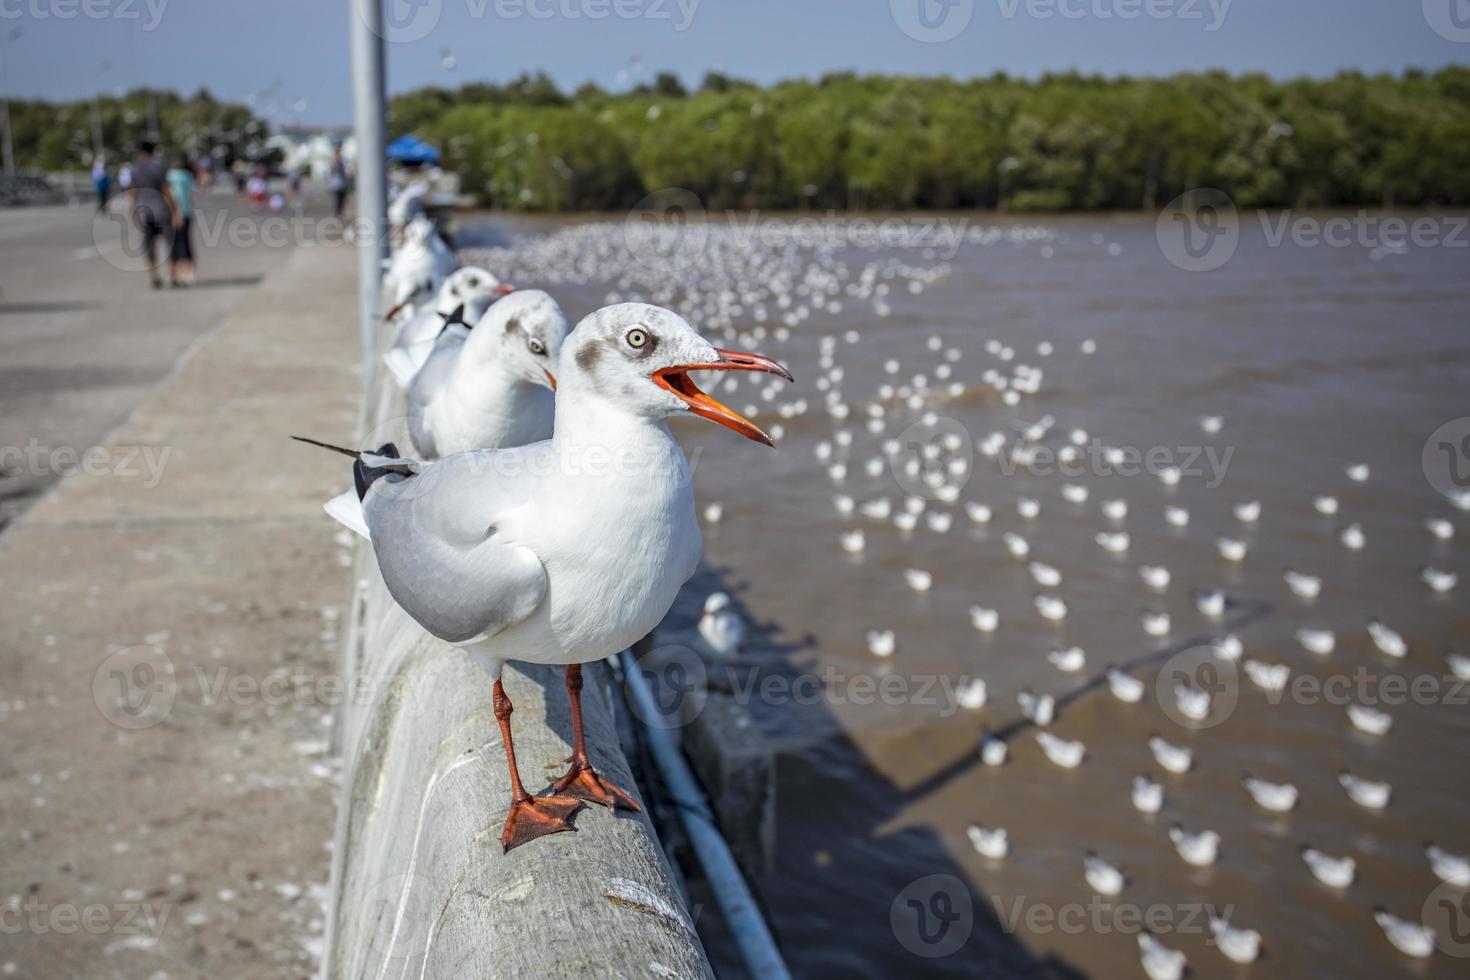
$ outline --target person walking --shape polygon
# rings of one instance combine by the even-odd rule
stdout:
[[[341,218],[344,210],[350,184],[346,162],[343,158],[342,146],[339,144],[334,147],[332,160],[329,172],[328,185],[334,196],[334,214],[337,218]]]
[[[156,246],[161,243],[170,244],[170,234],[174,213],[174,205],[163,166],[155,156],[156,144],[149,140],[140,141],[137,157],[132,167],[128,189],[130,208],[133,218],[143,237],[143,252],[152,287],[156,289],[163,287],[158,269],[162,259],[156,255]]]
[[[192,202],[197,183],[187,156],[181,152],[174,158],[173,165],[167,172],[166,178],[173,205],[173,233],[170,251],[170,269],[171,283],[175,288],[195,282],[196,268],[191,239],[192,217]]]
[[[108,201],[111,181],[106,165],[105,158],[99,155],[95,158],[91,172],[92,180],[97,197],[97,207],[98,213],[105,212]]]

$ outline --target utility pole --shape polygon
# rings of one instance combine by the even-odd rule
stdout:
[[[15,167],[8,90],[8,69],[10,42],[22,35],[22,28],[15,27],[7,32],[3,53],[0,53],[0,151],[3,151],[3,171],[6,176],[15,176]]]
[[[354,190],[359,279],[359,312],[365,386],[371,383],[379,310],[383,261],[388,255],[386,180],[386,122],[383,0],[348,0],[357,156]]]

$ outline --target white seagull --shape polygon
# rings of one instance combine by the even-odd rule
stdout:
[[[1114,667],[1110,667],[1105,674],[1111,692],[1115,698],[1125,703],[1137,703],[1142,699],[1146,687],[1143,681]]]
[[[977,825],[971,825],[966,832],[975,850],[983,856],[993,860],[1003,860],[1009,853],[1008,833],[1002,828],[987,828]]]
[[[1464,887],[1470,887],[1470,857],[1447,851],[1432,843],[1426,843],[1424,852],[1434,874],[1442,881],[1460,885]]]
[[[909,588],[917,592],[923,593],[929,591],[932,585],[932,575],[928,571],[912,568],[904,569],[904,579]]]
[[[1046,730],[1037,730],[1036,738],[1047,758],[1052,762],[1062,768],[1074,768],[1081,764],[1085,757],[1085,745],[1080,741],[1064,739]]]
[[[1356,871],[1355,860],[1350,856],[1333,856],[1311,847],[1303,846],[1299,853],[1313,875],[1322,883],[1337,889],[1345,889],[1353,883]]]
[[[1299,794],[1295,786],[1288,783],[1274,783],[1245,774],[1242,779],[1242,785],[1258,806],[1268,811],[1282,813],[1291,811],[1296,805]]]
[[[1313,502],[1314,508],[1318,513],[1324,516],[1335,516],[1339,511],[1339,503],[1336,497],[1328,495],[1320,495],[1315,497]]]
[[[715,592],[707,597],[698,624],[697,631],[707,649],[718,656],[727,658],[737,656],[743,648],[746,632],[746,625],[743,619],[733,607],[730,597],[724,592]]]
[[[872,655],[885,658],[891,656],[896,648],[896,638],[893,630],[869,629],[866,634],[866,640],[869,651]]]
[[[1366,536],[1360,524],[1354,523],[1343,529],[1339,536],[1339,540],[1346,549],[1353,551],[1361,551],[1366,545]]]
[[[1140,576],[1147,586],[1156,591],[1164,591],[1169,587],[1171,580],[1171,574],[1165,566],[1140,565],[1139,570]]]
[[[1382,652],[1397,659],[1405,657],[1408,652],[1408,646],[1401,634],[1377,620],[1370,620],[1367,626],[1367,630],[1376,647]]]
[[[1217,860],[1220,837],[1215,831],[1205,830],[1195,833],[1186,832],[1181,825],[1176,824],[1170,828],[1169,836],[1181,858],[1191,865],[1204,867],[1213,865]]]
[[[1058,622],[1066,618],[1068,608],[1064,600],[1059,596],[1040,594],[1034,597],[1034,603],[1039,615],[1046,620]]]
[[[972,605],[969,609],[970,618],[975,629],[983,633],[989,634],[995,632],[999,623],[999,615],[996,610],[978,605]]]
[[[1088,852],[1084,859],[1084,875],[1087,882],[1099,895],[1114,896],[1122,892],[1127,882],[1126,876],[1120,869],[1110,864],[1093,852]]]
[[[1347,706],[1346,712],[1353,727],[1358,730],[1371,735],[1380,736],[1387,734],[1392,726],[1393,718],[1388,713],[1365,705],[1352,704]]]
[[[1195,604],[1200,613],[1210,618],[1218,618],[1223,615],[1226,607],[1226,594],[1221,588],[1211,590],[1196,590],[1191,594]]]
[[[1149,740],[1148,745],[1155,759],[1160,766],[1171,773],[1180,774],[1188,772],[1192,765],[1192,750],[1187,747],[1173,745],[1157,735],[1152,735]]]
[[[1032,561],[1028,566],[1028,571],[1037,584],[1045,588],[1056,588],[1062,583],[1062,576],[1059,570],[1052,566],[1039,561]]]
[[[1184,528],[1190,523],[1190,516],[1189,512],[1186,508],[1175,505],[1166,506],[1164,513],[1166,521],[1170,526],[1177,528]]]
[[[1382,907],[1376,907],[1374,917],[1391,944],[1403,954],[1416,958],[1426,958],[1432,955],[1435,947],[1436,931],[1432,928],[1419,923],[1406,920],[1387,912]]]
[[[441,335],[408,391],[408,429],[416,452],[429,459],[475,450],[517,446],[550,439],[555,412],[555,372],[559,353],[570,327],[559,305],[545,291],[527,290],[515,292],[494,304],[468,332],[448,331]]]
[[[585,800],[636,810],[633,798],[597,774],[588,761],[580,716],[581,664],[611,656],[654,630],[700,562],[702,543],[687,460],[667,426],[668,418],[693,412],[761,443],[773,444],[758,426],[701,391],[689,377],[694,371],[757,371],[791,378],[785,368],[764,356],[716,349],[677,314],[648,304],[628,303],[604,308],[584,318],[562,348],[557,374],[560,385],[553,438],[529,446],[461,453],[428,465],[400,459],[390,444],[374,454],[353,452],[355,492],[332,500],[328,512],[370,539],[384,581],[397,603],[427,631],[483,662],[494,679],[492,702],[506,752],[512,795],[501,843],[507,849],[570,827],[568,820]],[[544,798],[530,795],[520,781],[511,739],[511,705],[499,678],[507,660],[566,665],[566,687],[573,708],[570,769]],[[617,466],[591,466],[593,452],[620,461]]]
[[[1140,951],[1141,964],[1149,980],[1179,980],[1184,976],[1188,961],[1184,953],[1164,946],[1149,932],[1140,932],[1137,939]]]
[[[1133,778],[1131,793],[1131,800],[1134,807],[1140,812],[1147,814],[1157,814],[1161,810],[1164,799],[1163,785],[1142,775],[1138,775]]]
[[[1003,739],[997,737],[987,730],[983,730],[981,735],[980,748],[980,754],[982,761],[986,766],[993,767],[1004,765],[1008,755],[1008,745]]]
[[[1247,676],[1258,688],[1271,695],[1281,694],[1290,678],[1290,668],[1284,664],[1270,664],[1252,659],[1247,659],[1242,666]]]
[[[1352,801],[1365,809],[1382,810],[1388,805],[1391,797],[1391,786],[1386,782],[1367,780],[1345,770],[1338,775],[1339,783]]]
[[[976,677],[969,679],[958,685],[955,691],[956,700],[960,707],[974,711],[984,707],[988,698],[987,684],[983,678]]]
[[[473,327],[496,299],[512,291],[512,287],[502,283],[489,271],[476,267],[463,267],[450,274],[440,286],[432,305],[416,309],[412,315],[401,320],[397,328],[392,348],[384,354],[384,361],[400,388],[407,388],[428,358],[441,334]]]
[[[1440,594],[1448,593],[1456,587],[1458,580],[1458,576],[1456,572],[1444,571],[1427,565],[1420,568],[1420,579],[1434,592]]]
[[[1309,652],[1320,655],[1327,655],[1334,651],[1336,643],[1335,634],[1330,630],[1318,628],[1301,628],[1296,631],[1295,636],[1300,645]]]
[[[1216,917],[1212,912],[1209,918],[1211,931],[1217,947],[1226,958],[1238,964],[1245,965],[1255,962],[1259,957],[1262,940],[1260,933],[1252,929],[1244,929],[1231,926],[1228,919]]]
[[[1320,595],[1322,583],[1321,577],[1302,573],[1289,569],[1284,572],[1283,577],[1290,590],[1298,597],[1308,601],[1314,600]]]
[[[1050,695],[1037,695],[1028,689],[1024,689],[1017,694],[1017,700],[1025,717],[1036,725],[1043,727],[1050,725],[1055,716],[1055,699]]]
[[[1081,647],[1074,646],[1066,649],[1052,651],[1047,654],[1047,661],[1061,671],[1067,673],[1075,673],[1080,671],[1085,667],[1086,661],[1085,653]]]

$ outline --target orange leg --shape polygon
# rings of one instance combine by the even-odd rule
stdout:
[[[493,690],[493,709],[502,733],[511,784],[512,796],[509,812],[501,838],[501,843],[506,851],[547,834],[574,829],[567,819],[584,805],[581,800],[568,796],[554,796],[536,797],[527,793],[520,779],[513,745],[510,722],[513,707],[500,681],[496,680]]]
[[[583,686],[581,665],[570,665],[566,668],[565,683],[571,706],[573,737],[573,753],[568,760],[571,765],[567,773],[553,785],[553,790],[557,793],[598,803],[609,807],[640,811],[641,807],[630,795],[597,773],[590,764],[586,752],[581,705],[581,693]]]

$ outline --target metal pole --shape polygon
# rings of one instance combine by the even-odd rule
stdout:
[[[790,974],[757,904],[701,794],[697,781],[668,731],[647,723],[644,731],[653,759],[708,882],[750,974],[763,980],[790,980]],[[626,689],[644,719],[662,714],[632,652],[624,649],[617,658]]]
[[[386,186],[385,93],[383,0],[349,0],[355,131],[357,149],[355,199],[359,279],[359,313],[365,387],[370,385],[381,288],[382,261],[388,255]]]
[[[0,56],[0,128],[3,128],[3,142],[3,168],[5,176],[15,176],[8,88],[9,39],[19,33],[19,29],[14,29],[7,36],[3,52]]]

